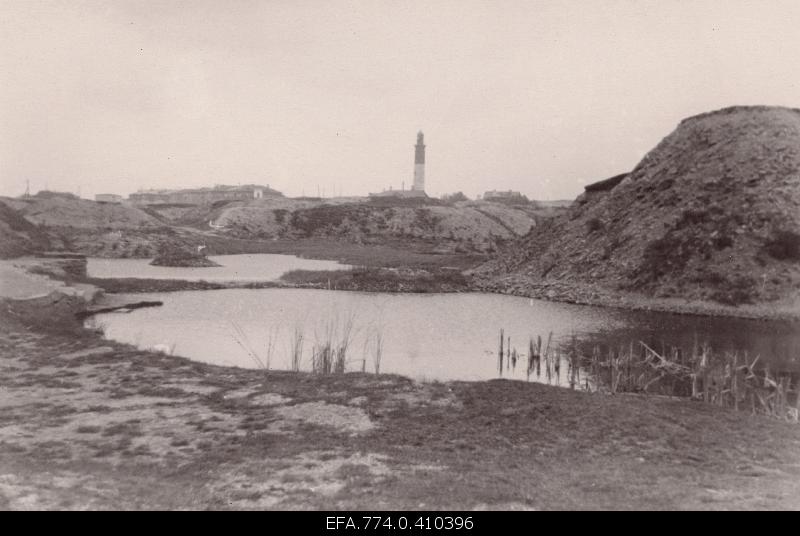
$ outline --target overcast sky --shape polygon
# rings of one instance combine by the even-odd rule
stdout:
[[[629,170],[685,116],[735,104],[800,105],[800,4],[797,0],[631,1],[475,1],[213,0],[75,1],[0,0],[0,194],[21,195],[27,178],[32,188],[80,192],[85,198],[103,192],[127,194],[140,188],[175,188],[227,183],[266,183],[289,195],[316,194],[318,188],[356,196],[412,182],[416,131],[424,130],[427,146],[427,191],[433,195],[461,190],[471,197],[488,189],[517,189],[535,199],[573,199],[587,183]]]

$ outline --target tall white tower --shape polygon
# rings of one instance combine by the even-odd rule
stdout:
[[[424,136],[421,130],[417,135],[417,143],[415,147],[415,160],[414,173],[413,190],[425,192],[425,153]]]

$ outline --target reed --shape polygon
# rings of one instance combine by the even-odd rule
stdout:
[[[232,336],[234,340],[254,362],[258,368],[263,369],[265,368],[265,364],[254,348],[240,324],[234,321],[230,322],[232,329]]]
[[[383,334],[381,330],[377,330],[375,334],[374,360],[375,370],[375,374],[380,374],[380,367],[383,351]]]
[[[602,378],[604,368],[608,373],[608,386],[612,394],[619,392],[640,392],[692,398],[706,403],[738,410],[747,408],[753,413],[796,422],[800,417],[797,406],[800,395],[797,384],[792,389],[792,379],[788,374],[778,375],[767,366],[757,370],[758,356],[750,362],[738,352],[716,353],[706,344],[693,348],[693,354],[687,358],[677,349],[657,351],[640,340],[637,347],[633,343],[627,348],[615,353],[610,351],[608,361],[597,363],[593,356],[593,369],[601,371],[598,377]],[[671,353],[671,358],[664,357]]]
[[[500,376],[502,376],[503,368],[504,343],[504,331],[501,327],[500,334],[499,346],[498,359],[498,371]]]
[[[576,337],[573,335],[568,355],[568,367],[569,385],[572,390],[580,386],[580,374],[581,362]]]
[[[535,361],[536,367],[536,373],[538,379],[541,375],[541,360],[542,344],[542,340],[541,336],[537,336],[537,344]]]
[[[793,422],[800,422],[800,377],[795,378],[787,373],[777,373],[768,366],[759,367],[759,356],[752,358],[745,352],[716,352],[707,344],[699,344],[696,340],[690,351],[662,344],[658,350],[643,341],[634,341],[604,350],[596,345],[587,351],[579,346],[574,336],[569,344],[556,349],[550,332],[542,350],[542,336],[529,337],[526,374],[528,382],[533,374],[551,384],[560,384],[562,360],[567,368],[565,379],[571,388],[614,395],[618,393],[641,393],[690,398],[710,404]],[[501,375],[504,354],[519,358],[515,350],[503,345],[510,340],[501,329],[499,355]]]
[[[304,326],[299,323],[294,326],[293,336],[290,342],[290,369],[295,372],[299,371],[302,358],[305,334],[304,336]]]
[[[275,352],[280,333],[280,327],[278,324],[274,324],[269,328],[265,348],[265,357],[264,361],[266,370],[270,370],[272,358]]]
[[[351,314],[345,316],[343,322],[337,313],[331,316],[324,326],[322,333],[316,333],[316,343],[312,348],[312,372],[320,374],[342,374],[346,371],[348,351],[351,345],[355,322],[355,315]]]
[[[511,339],[510,334],[507,338],[507,344],[506,353],[507,351],[506,358],[506,369],[508,372],[511,353]]]

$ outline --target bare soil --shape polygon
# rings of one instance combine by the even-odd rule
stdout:
[[[760,306],[787,309],[800,319],[800,149],[800,110],[776,107],[731,107],[686,119],[614,186],[614,180],[590,185],[565,214],[544,222],[522,239],[507,247],[478,271],[490,285],[532,295],[547,286],[546,293],[570,294],[577,300],[595,299],[590,294],[640,295],[662,305],[670,300],[712,304],[709,310],[741,307],[749,315]]]
[[[359,373],[329,376],[216,367],[106,341],[96,334],[64,324],[30,330],[6,313],[0,325],[0,509],[725,509],[800,509],[800,427],[691,401],[654,397],[593,395],[554,387],[510,381],[470,383],[416,383],[402,377]]]

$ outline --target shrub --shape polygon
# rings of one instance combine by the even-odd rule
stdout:
[[[587,230],[591,233],[603,230],[604,226],[603,222],[598,218],[594,217],[594,218],[589,219],[586,223]]]
[[[668,274],[679,272],[685,267],[692,255],[693,248],[689,237],[680,237],[673,233],[669,233],[663,237],[652,241],[644,249],[642,262],[637,271],[647,282],[653,282]]]
[[[772,257],[778,260],[787,260],[796,261],[800,260],[800,234],[790,231],[784,230],[780,230],[775,232],[768,242],[764,246],[765,251]]]
[[[683,211],[679,220],[676,226],[678,228],[686,226],[695,225],[708,221],[709,217],[708,211],[704,209],[690,208]]]
[[[286,209],[275,209],[273,212],[276,223],[280,225],[284,224],[286,220],[286,216],[288,212]]]
[[[718,236],[713,239],[713,245],[717,250],[721,250],[733,246],[733,238],[729,235],[723,234]]]
[[[752,303],[755,296],[757,282],[752,276],[738,276],[730,279],[723,278],[718,284],[718,288],[710,293],[710,298],[721,303],[729,305],[737,305],[745,303]]]
[[[462,192],[460,191],[454,193],[442,195],[441,200],[449,203],[453,203],[463,201],[469,201],[468,197]]]

